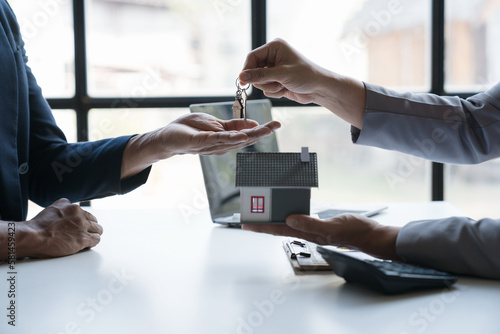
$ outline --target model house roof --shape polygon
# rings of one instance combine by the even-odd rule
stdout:
[[[238,153],[236,159],[236,187],[318,187],[318,179],[317,158],[316,153],[307,153],[305,159],[302,153],[255,152],[253,153]]]

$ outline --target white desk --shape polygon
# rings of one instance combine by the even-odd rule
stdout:
[[[398,296],[385,296],[348,284],[334,274],[295,276],[281,247],[281,238],[212,225],[206,210],[186,221],[179,211],[94,211],[105,231],[101,243],[91,251],[59,259],[22,261],[17,263],[18,279],[18,326],[14,329],[7,325],[6,265],[0,266],[0,300],[1,310],[0,333],[46,334],[67,333],[180,333],[184,334],[317,333],[500,333],[499,309],[500,303],[500,282],[461,277],[455,289],[412,293]],[[376,218],[386,224],[403,224],[409,220],[453,215],[460,213],[448,203],[392,204],[387,211]]]

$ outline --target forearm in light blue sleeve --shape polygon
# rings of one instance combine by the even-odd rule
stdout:
[[[482,162],[500,156],[500,95],[500,82],[489,90],[466,99],[462,99],[458,97],[443,97],[431,94],[400,93],[375,85],[365,83],[366,91],[366,106],[362,129],[352,128],[353,141],[358,144],[373,146],[402,152],[421,157],[433,161],[462,164],[470,164]]]
[[[478,276],[488,278],[500,279],[500,220],[484,219],[476,221],[463,217],[452,217],[447,219],[416,221],[408,224],[400,230],[396,243],[396,251],[401,258],[408,262],[430,267],[459,274]]]

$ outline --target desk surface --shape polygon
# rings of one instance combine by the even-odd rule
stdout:
[[[152,210],[145,212],[134,210],[104,211],[92,210],[105,228],[101,243],[92,250],[63,258],[44,260],[26,260],[17,263],[18,281],[18,311],[16,328],[7,325],[7,266],[0,265],[0,301],[2,310],[0,333],[53,334],[68,333],[184,333],[209,334],[294,333],[500,333],[498,310],[500,303],[500,282],[462,277],[454,289],[411,293],[397,296],[384,296],[350,284],[333,274],[295,275],[282,250],[281,238],[212,225],[207,210],[199,212]],[[402,203],[393,205],[376,219],[385,224],[400,225],[410,220],[444,217],[461,213],[447,203]]]

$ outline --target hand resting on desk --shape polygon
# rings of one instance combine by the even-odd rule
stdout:
[[[93,215],[81,209],[79,205],[70,203],[68,199],[60,199],[42,211],[30,221],[15,222],[15,256],[19,258],[25,257],[40,258],[60,257],[73,254],[85,249],[93,247],[98,244],[103,230]],[[7,230],[8,222],[0,221],[0,244],[7,245],[7,241],[3,242],[4,236],[8,235]],[[0,251],[0,260],[8,259],[7,248],[5,245]]]

